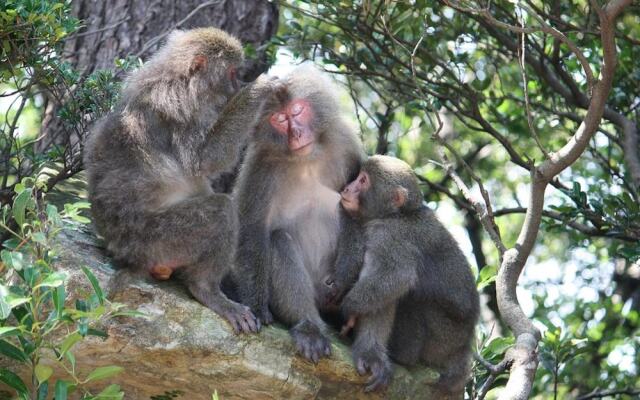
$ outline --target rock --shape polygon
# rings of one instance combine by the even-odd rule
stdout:
[[[108,258],[102,252],[92,234],[78,230],[66,230],[57,237],[60,247],[60,261],[57,267],[69,273],[68,292],[92,290],[79,267],[83,265],[90,267],[111,301],[126,304],[128,308],[145,313],[144,317],[121,317],[108,323],[104,328],[110,336],[105,340],[91,336],[74,347],[77,364],[84,374],[98,366],[115,365],[124,367],[125,371],[110,380],[123,388],[127,399],[169,399],[173,393],[177,399],[210,399],[215,390],[221,399],[358,399],[362,398],[431,399],[429,384],[437,380],[437,372],[424,368],[417,368],[411,371],[397,366],[394,382],[384,395],[363,394],[362,387],[367,377],[359,377],[352,365],[349,346],[334,336],[332,357],[314,365],[297,356],[287,330],[279,325],[266,327],[257,335],[235,335],[226,321],[190,297],[177,282],[152,282],[133,276],[126,271],[113,269]]]

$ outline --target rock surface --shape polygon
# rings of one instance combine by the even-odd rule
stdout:
[[[61,259],[58,268],[69,272],[68,291],[92,290],[80,269],[81,265],[89,266],[112,301],[126,304],[128,308],[142,312],[146,316],[135,318],[121,318],[108,324],[105,328],[109,335],[108,339],[91,338],[80,343],[73,348],[80,370],[89,371],[97,366],[116,365],[124,367],[125,371],[111,380],[121,386],[127,399],[171,398],[184,399],[210,399],[215,390],[221,399],[374,399],[379,398],[402,399],[432,399],[429,384],[437,380],[437,373],[424,368],[417,368],[411,371],[397,366],[393,385],[383,394],[365,394],[361,388],[367,377],[359,377],[353,368],[348,345],[334,337],[333,355],[315,365],[297,356],[287,331],[284,327],[277,325],[265,328],[257,335],[235,335],[227,322],[194,300],[176,282],[159,283],[133,277],[125,271],[113,270],[109,260],[97,245],[94,237],[86,232],[68,230],[59,235]]]

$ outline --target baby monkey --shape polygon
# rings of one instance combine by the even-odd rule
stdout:
[[[452,236],[437,219],[432,211],[423,205],[417,179],[408,164],[396,158],[378,155],[369,158],[363,165],[357,178],[346,186],[341,194],[341,205],[352,220],[346,220],[341,235],[334,274],[325,281],[326,289],[325,302],[338,303],[347,320],[343,333],[355,328],[353,351],[354,362],[359,374],[372,373],[365,390],[369,391],[383,389],[390,383],[393,373],[390,359],[409,366],[419,363],[435,368],[441,373],[437,387],[444,397],[455,396],[460,398],[469,374],[471,343],[479,310],[479,300],[473,276],[465,257]]]

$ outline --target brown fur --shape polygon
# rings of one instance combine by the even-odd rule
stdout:
[[[231,301],[220,291],[220,281],[233,265],[237,236],[237,214],[229,195],[213,193],[208,180],[232,168],[237,161],[241,147],[257,122],[264,102],[276,89],[276,82],[261,78],[237,94],[227,72],[242,62],[242,49],[238,40],[218,29],[202,28],[189,31],[173,31],[165,45],[141,68],[129,76],[124,85],[121,99],[113,112],[96,124],[86,148],[85,160],[89,181],[89,193],[95,225],[117,262],[148,273],[161,281],[177,274],[183,279],[194,297],[228,319],[237,331],[255,331],[260,327],[249,309]]]

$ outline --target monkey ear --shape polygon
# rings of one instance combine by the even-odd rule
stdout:
[[[206,69],[208,61],[206,57],[206,56],[199,54],[194,57],[191,63],[189,70],[190,75],[192,75],[196,73],[205,69]]]
[[[408,197],[408,190],[402,186],[398,186],[394,189],[393,194],[392,201],[395,207],[397,208],[401,208],[405,203]]]

